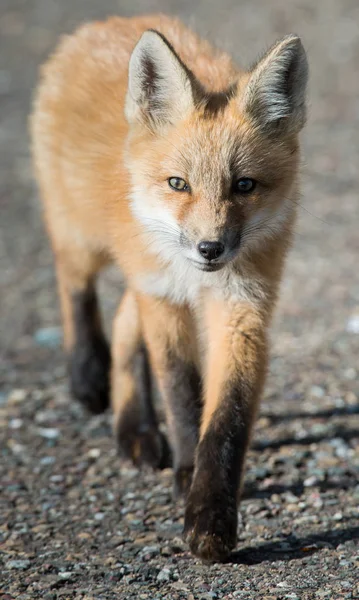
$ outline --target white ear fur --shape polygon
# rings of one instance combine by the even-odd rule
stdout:
[[[242,100],[244,109],[260,127],[267,128],[274,125],[282,127],[287,131],[297,132],[303,127],[306,117],[306,88],[308,76],[308,65],[306,55],[303,47],[300,38],[294,35],[288,35],[282,40],[275,44],[253,68]]]
[[[153,125],[170,123],[186,115],[193,107],[193,95],[190,74],[177,56],[172,48],[162,35],[155,31],[149,30],[144,33],[135,47],[130,59],[129,68],[128,90],[125,111],[127,120],[131,123],[135,121],[146,121]]]

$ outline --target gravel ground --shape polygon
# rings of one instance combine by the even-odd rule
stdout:
[[[168,1],[54,0],[0,0],[0,280],[1,390],[0,394],[1,480],[0,537],[1,541],[0,600],[40,598],[135,599],[323,599],[359,598],[358,578],[359,556],[359,380],[358,166],[359,162],[359,5],[357,0],[228,0]],[[26,123],[37,67],[54,45],[57,36],[84,20],[113,13],[132,14],[156,10],[178,14],[247,64],[269,43],[284,33],[295,31],[302,35],[311,63],[310,119],[304,136],[303,191],[295,244],[289,259],[273,332],[273,350],[267,387],[249,457],[237,550],[226,565],[205,566],[191,556],[181,539],[184,507],[171,502],[171,472],[139,471],[119,460],[111,432],[109,415],[92,418],[68,398],[52,259],[43,231],[29,159]],[[112,269],[101,279],[101,294],[108,327],[121,290],[120,276]]]

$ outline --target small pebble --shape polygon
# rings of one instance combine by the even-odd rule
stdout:
[[[10,443],[13,440],[10,440],[9,444],[13,453],[16,454],[20,454],[25,452],[26,448],[23,444],[15,443]]]
[[[93,458],[94,459],[98,458],[101,454],[101,450],[98,448],[93,448],[89,450],[88,453],[89,458]]]
[[[23,424],[23,420],[19,418],[14,418],[9,421],[9,427],[12,429],[19,429],[21,428]]]
[[[35,422],[40,425],[47,422],[51,421],[55,421],[57,417],[57,412],[53,410],[39,410],[35,415]]]
[[[105,515],[106,514],[102,512],[98,512],[94,514],[94,519],[97,521],[102,521],[104,519]]]
[[[56,458],[52,456],[46,456],[42,458],[41,458],[39,462],[40,464],[45,466],[53,464],[56,462]]]
[[[151,546],[144,546],[141,551],[140,554],[145,558],[148,560],[160,554],[160,549],[157,545],[153,545]]]
[[[56,428],[39,428],[38,430],[38,434],[42,437],[49,440],[54,440],[58,438],[60,434],[59,430]]]
[[[179,553],[185,551],[186,547],[185,542],[179,537],[174,537],[170,543],[171,550],[175,553]]]
[[[13,570],[13,569],[20,570],[25,570],[29,568],[30,564],[30,560],[10,560],[5,563],[5,567],[8,569]]]
[[[358,334],[359,334],[359,315],[354,315],[348,319],[346,328],[349,333]]]
[[[56,348],[61,344],[62,340],[62,333],[60,328],[56,327],[46,327],[37,330],[34,334],[34,339],[37,344],[49,348]]]
[[[59,572],[58,576],[60,576],[58,577],[64,580],[67,580],[71,578],[72,574],[72,573],[68,571],[63,571],[65,572]]]
[[[318,478],[315,476],[311,476],[307,478],[306,478],[303,483],[305,487],[312,487],[318,484],[319,482]]]
[[[324,397],[325,393],[325,389],[319,386],[312,386],[310,390],[310,394],[311,396],[316,398],[320,398]]]
[[[344,588],[347,589],[351,589],[352,587],[352,583],[349,581],[340,581],[340,585]]]
[[[344,371],[344,377],[349,380],[355,380],[357,377],[357,372],[354,368],[350,367]]]
[[[157,577],[157,581],[162,582],[171,580],[171,571],[169,570],[170,569],[164,568],[158,573]]]
[[[27,395],[27,391],[24,389],[22,389],[18,388],[20,389],[15,389],[11,392],[10,393],[7,398],[7,402],[10,404],[15,404],[23,402],[26,399]]]

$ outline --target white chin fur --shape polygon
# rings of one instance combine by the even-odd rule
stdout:
[[[241,265],[241,255],[248,257],[251,251],[266,243],[267,240],[280,234],[287,225],[290,213],[285,206],[267,222],[269,214],[264,210],[256,216],[250,226],[263,224],[263,229],[254,235],[244,239],[235,262],[227,265],[217,272],[205,272],[196,267],[191,259],[195,258],[190,250],[180,246],[180,236],[181,230],[171,212],[161,203],[159,199],[141,191],[134,191],[131,198],[131,205],[132,211],[137,220],[142,223],[148,233],[148,250],[164,264],[154,272],[140,274],[132,283],[142,292],[156,297],[165,298],[176,304],[194,304],[203,290],[210,290],[216,295],[230,299],[255,303],[263,299],[266,294],[264,282],[259,278],[253,278],[253,272],[246,276],[245,264]]]

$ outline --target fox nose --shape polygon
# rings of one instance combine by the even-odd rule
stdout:
[[[200,253],[206,260],[211,261],[218,258],[224,251],[224,246],[221,242],[215,241],[201,241],[198,245],[198,250]]]

